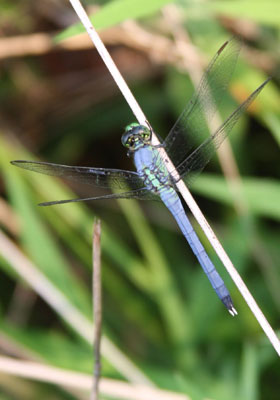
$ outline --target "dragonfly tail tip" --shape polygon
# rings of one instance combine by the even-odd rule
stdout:
[[[222,299],[223,304],[224,304],[231,315],[234,316],[238,314],[236,310],[233,305],[232,299],[231,299],[230,295],[228,295],[223,298]]]
[[[238,315],[238,313],[236,309],[232,306],[229,308],[228,309],[229,313],[234,317],[236,315]]]

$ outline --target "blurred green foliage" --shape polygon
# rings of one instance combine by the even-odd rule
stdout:
[[[1,134],[0,139],[0,161],[3,203],[9,203],[7,218],[0,213],[2,231],[15,241],[23,253],[87,320],[91,321],[91,249],[93,220],[96,215],[102,218],[102,266],[104,298],[104,334],[159,387],[185,393],[193,400],[209,398],[217,400],[278,400],[280,387],[279,359],[194,220],[193,224],[209,254],[229,287],[239,314],[234,318],[230,317],[220,303],[167,210],[159,203],[139,203],[132,201],[79,203],[47,208],[36,207],[38,202],[92,195],[92,189],[81,185],[69,186],[60,180],[19,170],[8,164],[13,159],[38,159],[65,164],[132,169],[132,164],[119,142],[123,127],[134,118],[94,49],[67,52],[58,49],[50,53],[3,59],[0,69]],[[218,111],[225,117],[264,80],[267,72],[275,76],[256,101],[250,113],[244,116],[231,135],[231,143],[242,178],[242,195],[247,207],[247,213],[237,213],[235,200],[215,158],[193,185],[193,191],[202,210],[272,326],[278,329],[280,305],[279,241],[280,195],[279,172],[280,115],[279,70],[280,50],[279,1],[205,1],[115,0],[86,3],[102,6],[91,19],[102,30],[136,17],[143,28],[165,37],[173,38],[160,9],[170,2],[178,7],[181,27],[187,32],[192,43],[208,61],[225,40],[234,33],[244,35],[244,42],[252,52],[240,57],[229,93]],[[1,257],[1,312],[0,335],[13,351],[5,349],[0,340],[1,352],[38,360],[71,370],[92,373],[92,346],[63,320],[62,316],[40,300],[40,293],[34,297],[5,257]],[[168,62],[156,63],[151,55],[119,44],[109,47],[112,55],[123,71],[133,92],[156,131],[165,137],[189,98],[194,88],[187,74]],[[64,30],[66,14],[73,23],[72,12],[68,6],[40,0],[41,7],[34,1],[2,2],[0,28],[4,36],[18,36],[35,32],[63,32],[55,38],[60,40],[83,30],[79,24]],[[48,385],[27,383],[20,397],[9,384],[0,381],[3,398],[56,399],[76,398],[64,390]],[[124,377],[109,360],[103,359],[103,376],[118,378]],[[21,304],[20,288],[30,296],[30,303]],[[254,49],[260,57],[252,57]]]

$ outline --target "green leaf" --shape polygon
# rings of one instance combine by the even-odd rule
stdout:
[[[41,359],[50,364],[58,367],[72,369],[81,372],[91,372],[92,364],[92,350],[90,345],[83,341],[70,339],[66,334],[52,330],[44,331],[28,326],[28,328],[14,325],[8,321],[2,321],[0,323],[0,330],[3,336],[3,333],[15,347],[23,347],[27,357],[32,355],[32,357],[36,356],[37,359]]]
[[[40,215],[39,208],[33,206],[32,194],[30,189],[24,180],[21,172],[10,165],[9,161],[11,158],[9,152],[4,150],[3,145],[1,148],[1,162],[7,189],[15,210],[21,219],[21,240],[23,248],[28,254],[36,265],[53,284],[61,291],[65,294],[67,298],[81,310],[86,315],[91,318],[91,299],[89,293],[85,290],[85,286],[71,270],[65,257],[62,250],[55,241],[51,232],[46,226]]]
[[[280,118],[279,116],[274,114],[271,112],[267,112],[262,115],[262,117],[263,119],[269,128],[279,146],[280,146]]]
[[[258,381],[259,383],[259,368],[258,355],[258,351],[255,345],[250,343],[245,343],[243,350],[243,354],[241,366],[240,381],[240,392],[238,397],[248,400],[254,400],[259,398]]]
[[[232,0],[224,1],[221,0],[217,1],[213,1],[205,3],[208,8],[216,13],[224,14],[232,17],[252,20],[258,23],[280,26],[280,21],[279,17],[280,13],[280,2],[277,0],[269,0],[265,1],[261,0]]]
[[[128,19],[134,19],[146,17],[153,14],[158,11],[161,7],[168,3],[172,2],[172,0],[141,0],[143,1],[135,0],[116,0],[109,3],[102,8],[92,17],[90,19],[96,29],[102,29],[110,27],[118,24]],[[81,23],[78,23],[68,28],[58,35],[56,36],[55,41],[59,41],[78,34],[85,32],[85,29]]]
[[[251,212],[257,215],[273,218],[280,221],[280,204],[279,200],[280,196],[280,185],[278,181],[270,179],[258,178],[244,178],[242,181],[242,192],[245,197]],[[207,197],[214,199],[229,205],[233,204],[232,196],[228,186],[224,178],[217,176],[208,174],[204,174],[192,185],[192,190]]]

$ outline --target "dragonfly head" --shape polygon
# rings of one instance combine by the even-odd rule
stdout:
[[[125,131],[121,139],[123,146],[127,148],[130,152],[133,152],[146,145],[150,144],[151,140],[151,137],[152,133],[150,129],[144,126],[137,123],[132,123],[125,128]]]

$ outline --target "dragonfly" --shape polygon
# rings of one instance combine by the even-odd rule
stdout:
[[[171,212],[217,295],[232,316],[237,314],[230,294],[223,280],[210,259],[193,228],[186,214],[179,194],[177,190],[176,184],[181,178],[189,188],[194,179],[206,165],[237,122],[241,116],[270,80],[268,77],[244,102],[237,107],[221,125],[212,131],[209,127],[219,105],[224,98],[240,52],[241,42],[234,37],[224,43],[215,55],[204,73],[198,86],[179,118],[164,140],[158,145],[152,145],[153,130],[150,125],[145,126],[135,122],[126,127],[121,139],[122,143],[127,150],[128,156],[132,157],[137,171],[79,166],[71,166],[44,162],[20,160],[10,161],[15,166],[38,173],[64,178],[84,183],[97,187],[112,189],[113,193],[93,197],[54,201],[41,203],[38,205],[47,206],[75,202],[102,199],[140,199],[161,200]],[[164,148],[174,165],[174,172],[168,172],[166,165],[160,153],[160,148]]]

